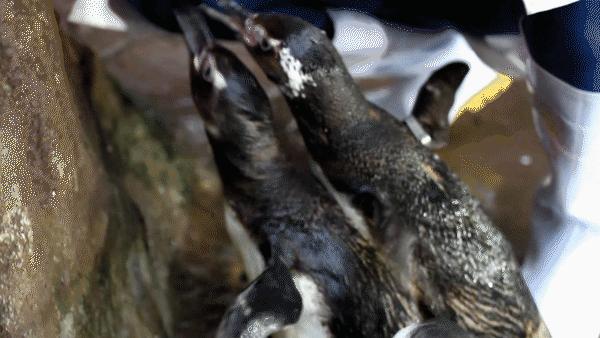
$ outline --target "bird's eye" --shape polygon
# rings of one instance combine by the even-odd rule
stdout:
[[[259,45],[262,51],[268,51],[272,49],[273,47],[269,40],[265,38],[264,38],[260,40]]]
[[[202,75],[203,79],[209,82],[212,82],[213,78],[213,67],[211,67],[210,63],[206,62],[202,70]]]

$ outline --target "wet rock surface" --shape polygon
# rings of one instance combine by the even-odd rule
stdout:
[[[152,94],[137,92],[111,73],[112,64],[103,59],[94,49],[83,46],[72,31],[60,34],[51,3],[30,1],[2,1],[0,8],[0,337],[103,337],[208,336],[215,328],[226,305],[240,287],[240,266],[222,226],[220,188],[199,118],[185,110],[162,110]]]

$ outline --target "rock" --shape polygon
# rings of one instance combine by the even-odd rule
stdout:
[[[184,141],[198,146],[185,153],[173,145],[174,136],[165,131],[166,125],[189,126],[190,115],[176,114],[157,122],[158,110],[139,107],[122,97],[93,52],[60,35],[51,6],[48,2],[21,1],[2,1],[0,8],[0,337],[113,337],[204,336],[213,331],[226,304],[239,287],[239,265],[221,225],[220,185],[211,167],[210,155],[196,125],[190,134],[198,139]]]

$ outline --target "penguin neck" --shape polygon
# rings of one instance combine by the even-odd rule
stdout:
[[[304,90],[296,95],[288,92],[286,98],[293,114],[309,128],[316,130],[325,128],[332,131],[343,130],[365,121],[365,111],[369,109],[370,105],[355,82],[345,68],[340,65],[327,68],[320,68],[310,73],[311,82],[305,86]]]
[[[216,164],[223,183],[226,194],[251,198],[261,198],[253,195],[255,191],[269,191],[277,180],[287,174],[289,165],[273,133],[264,131],[258,138],[236,135],[222,135],[218,138],[208,135],[212,147]]]
[[[371,106],[344,67],[337,67],[332,69],[320,69],[310,73],[314,82],[312,86],[307,86],[301,95],[294,97],[286,93],[286,99],[291,111],[297,122],[300,131],[303,135],[306,145],[310,150],[312,156],[318,161],[332,157],[337,145],[345,143],[348,139],[352,139],[351,133],[362,129],[366,126],[372,125],[368,112]]]

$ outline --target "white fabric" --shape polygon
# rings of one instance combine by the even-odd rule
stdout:
[[[527,14],[530,15],[560,7],[579,1],[580,0],[523,0],[526,10]]]
[[[528,258],[523,267],[523,273],[526,281],[532,292],[542,316],[554,338],[597,338],[600,334],[600,322],[597,317],[600,300],[600,271],[597,267],[597,260],[600,255],[600,233],[596,232],[577,220],[543,207],[538,206],[538,214],[534,219],[534,229],[538,243],[538,248],[543,256],[536,259]]]
[[[352,75],[358,80],[371,79],[389,79],[390,85],[380,89],[366,92],[367,98],[402,119],[409,115],[414,104],[419,90],[422,85],[434,71],[451,62],[458,61],[466,62],[471,68],[456,95],[456,99],[450,113],[450,119],[453,119],[461,105],[495,79],[497,75],[495,71],[484,63],[477,55],[463,36],[454,30],[447,30],[440,32],[416,32],[383,24],[371,16],[357,12],[337,10],[330,10],[329,13],[334,23],[335,33],[333,43],[340,53]]]
[[[597,207],[600,188],[600,135],[600,93],[587,92],[573,87],[557,78],[532,61],[529,61],[530,84],[535,94],[535,105],[541,110],[545,110],[554,115],[565,129],[566,134],[563,140],[551,139],[550,135],[542,134],[542,139],[550,156],[555,177],[556,196],[552,206],[600,231],[600,211]],[[557,149],[557,144],[562,150]],[[544,133],[543,128],[539,132]]]
[[[526,66],[525,61],[528,57],[527,48],[524,40],[521,35],[508,34],[504,35],[490,35],[483,38],[484,39],[465,36],[470,46],[484,63],[498,72],[505,74],[513,78],[518,78],[523,77],[526,73]]]
[[[109,0],[76,0],[68,17],[68,21],[73,23],[91,26],[96,28],[121,31],[127,31],[127,25],[124,20],[117,15],[109,6]]]
[[[534,119],[537,130],[549,156],[552,169],[552,180],[538,195],[533,224],[535,246],[542,256],[530,255],[523,266],[523,273],[544,318],[554,338],[572,337],[597,338],[600,334],[600,322],[596,319],[600,302],[600,270],[595,268],[600,254],[600,209],[596,207],[600,188],[600,158],[596,155],[600,147],[600,93],[585,92],[569,85],[547,72],[531,60],[528,64],[531,88],[536,93]],[[562,128],[562,138],[551,132],[541,114],[550,114]]]

